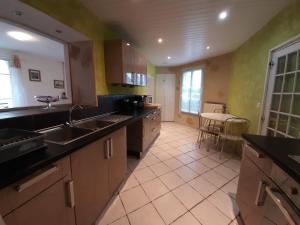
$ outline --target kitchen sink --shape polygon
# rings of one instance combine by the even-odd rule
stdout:
[[[93,131],[89,129],[87,129],[76,127],[71,127],[64,125],[59,127],[58,127],[45,132],[45,138],[46,142],[49,142],[64,145],[68,144],[81,138],[87,135]]]
[[[81,122],[76,124],[75,126],[78,128],[82,128],[92,130],[99,130],[105,128],[114,124],[116,123],[111,121],[94,120],[90,120],[90,121]]]

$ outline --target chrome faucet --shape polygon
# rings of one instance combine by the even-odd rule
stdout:
[[[79,105],[75,105],[69,108],[69,119],[66,123],[68,126],[73,127],[72,114],[72,112],[76,109],[83,109],[83,106]]]

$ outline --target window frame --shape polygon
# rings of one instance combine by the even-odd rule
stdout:
[[[202,102],[203,94],[204,81],[205,71],[205,66],[203,65],[199,66],[186,68],[181,70],[180,79],[180,85],[179,102],[179,112],[185,114],[191,115],[194,116],[198,116],[202,109],[203,101]],[[187,112],[181,110],[182,99],[181,94],[182,96],[182,89],[183,79],[183,75],[186,71],[187,72],[191,71],[192,72],[196,70],[201,70],[202,72],[201,80],[200,97],[199,111],[197,113]]]

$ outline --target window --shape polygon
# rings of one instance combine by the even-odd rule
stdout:
[[[198,114],[198,113],[200,109],[201,101],[202,81],[202,69],[198,69],[196,70],[185,71],[182,76],[181,97],[181,101],[180,108],[181,112],[189,113],[194,114]]]
[[[0,108],[5,108],[9,107],[12,103],[12,92],[10,76],[9,63],[7,60],[0,60]]]

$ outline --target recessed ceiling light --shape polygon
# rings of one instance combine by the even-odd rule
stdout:
[[[34,39],[32,36],[27,33],[19,31],[8,31],[7,34],[11,37],[17,40],[22,41],[30,41]]]
[[[62,34],[63,33],[62,30],[58,29],[56,29],[55,32],[59,34]]]
[[[219,19],[222,20],[226,19],[228,15],[228,12],[226,11],[222,11],[219,15]]]
[[[167,59],[171,59],[171,56],[167,56]]]
[[[210,46],[206,46],[206,50],[210,50],[212,48]]]
[[[130,46],[130,43],[126,43],[127,46]]]
[[[162,38],[158,38],[158,43],[162,43],[163,41],[163,39]]]

